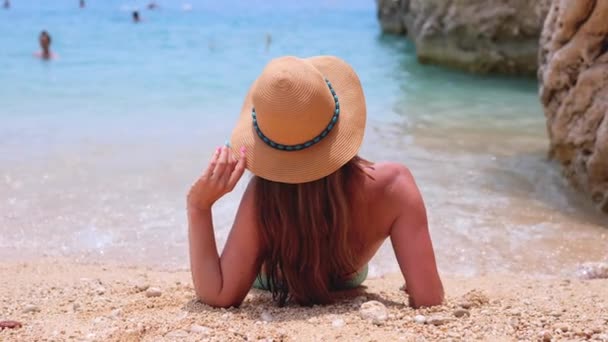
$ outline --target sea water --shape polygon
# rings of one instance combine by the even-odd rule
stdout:
[[[412,44],[401,37],[382,36],[372,0],[296,1],[161,1],[159,10],[146,10],[144,1],[87,1],[86,9],[79,9],[76,1],[13,0],[11,10],[0,10],[0,260],[23,260],[44,256],[65,256],[81,261],[115,262],[164,268],[188,267],[185,195],[213,151],[229,137],[248,87],[270,59],[283,55],[308,56],[327,54],[341,56],[357,70],[365,90],[369,120],[361,155],[373,161],[390,160],[405,163],[414,174],[425,199],[437,260],[443,273],[466,275],[507,272],[543,275],[570,274],[579,262],[599,260],[607,256],[607,220],[588,209],[589,204],[566,185],[557,166],[547,160],[548,141],[535,80],[476,76],[418,64]],[[224,244],[248,175],[233,191],[214,206],[215,231],[220,247]],[[371,262],[372,276],[399,270],[388,242]],[[46,63],[34,58],[41,29],[50,32],[56,59]],[[131,11],[138,9],[143,20],[138,25],[131,22]]]

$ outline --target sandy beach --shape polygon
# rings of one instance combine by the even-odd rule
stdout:
[[[240,308],[214,309],[195,301],[190,275],[187,271],[163,271],[107,265],[76,264],[62,259],[41,259],[34,262],[0,263],[0,320],[15,320],[23,325],[16,329],[5,329],[0,332],[0,341],[201,341],[329,341],[333,340],[356,341],[433,341],[437,340],[530,341],[591,340],[608,341],[608,280],[552,279],[538,279],[507,275],[486,276],[470,278],[444,277],[447,296],[445,306],[415,310],[406,306],[407,298],[399,289],[402,284],[402,277],[396,274],[367,280],[359,291],[341,294],[336,304],[309,308],[292,305],[284,308],[276,307],[267,293],[252,290]],[[364,304],[374,300],[380,303]]]

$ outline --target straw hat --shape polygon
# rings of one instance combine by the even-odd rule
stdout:
[[[357,154],[363,139],[366,120],[366,106],[362,87],[359,78],[351,67],[341,59],[331,56],[321,56],[309,58],[283,57],[271,61],[253,84],[247,95],[239,118],[231,138],[231,146],[236,154],[242,146],[246,146],[247,168],[256,175],[267,180],[284,183],[305,183],[323,178],[338,170]]]

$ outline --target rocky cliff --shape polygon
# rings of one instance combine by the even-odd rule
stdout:
[[[550,139],[550,155],[562,164],[566,175],[574,185],[586,192],[600,209],[608,214],[608,0],[554,0],[543,28],[541,40],[539,79],[541,84],[541,98],[547,120],[547,126]]]
[[[535,75],[537,69],[538,43],[543,20],[548,12],[550,0],[377,0],[379,20],[384,31],[390,33],[407,34],[415,44],[418,57],[422,63],[434,63],[478,73],[497,73]]]

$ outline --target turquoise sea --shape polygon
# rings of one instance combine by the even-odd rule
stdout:
[[[362,155],[371,160],[396,160],[408,165],[416,177],[427,204],[432,235],[442,272],[465,275],[498,272],[549,274],[573,272],[578,263],[605,258],[606,221],[586,208],[586,203],[567,187],[556,166],[545,159],[548,143],[535,80],[476,76],[418,64],[413,45],[401,37],[382,36],[377,22],[374,0],[250,1],[159,1],[159,10],[145,10],[145,1],[89,0],[85,9],[79,9],[75,0],[12,0],[12,9],[0,11],[0,259],[19,260],[43,256],[65,256],[79,260],[140,264],[164,268],[187,267],[185,193],[206,162],[213,148],[227,139],[249,85],[271,58],[284,55],[309,56],[332,53],[348,61],[358,71],[366,93],[369,120]],[[221,246],[227,235],[244,182],[216,206],[216,232]],[[52,49],[59,57],[47,63],[34,58],[39,31],[47,30],[53,38]],[[383,247],[371,265],[372,276],[398,270],[389,245]],[[144,21],[136,25],[130,21],[131,10],[138,9]]]

